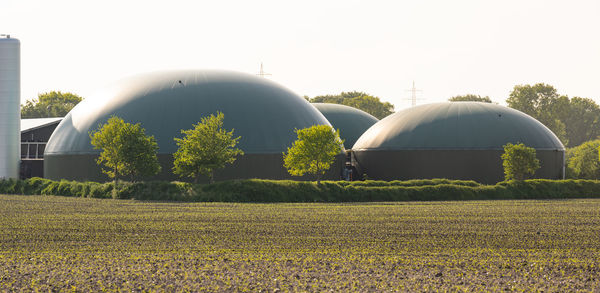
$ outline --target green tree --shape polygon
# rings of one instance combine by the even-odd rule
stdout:
[[[234,129],[228,132],[223,128],[224,114],[218,111],[216,116],[212,115],[207,117],[203,117],[199,123],[195,124],[193,129],[183,130],[180,132],[185,135],[184,138],[174,138],[179,148],[174,154],[174,165],[173,170],[175,174],[194,178],[196,184],[200,175],[204,175],[209,176],[210,183],[214,183],[214,170],[224,168],[226,164],[232,164],[236,159],[236,155],[243,155],[243,151],[235,147],[241,137],[233,138]]]
[[[600,167],[599,156],[600,140],[594,140],[583,143],[579,146],[569,149],[567,160],[567,166],[571,174],[570,175],[576,178],[587,179],[600,179]]]
[[[330,126],[324,125],[315,125],[311,127],[297,130],[296,131],[298,138],[284,155],[284,166],[292,176],[302,176],[307,173],[316,175],[317,183],[320,183],[320,179],[331,166],[335,160],[335,157],[343,151],[343,141],[339,136],[339,131],[334,131]]]
[[[97,130],[90,133],[91,143],[95,149],[103,150],[97,160],[97,164],[107,167],[101,171],[106,174],[115,181],[115,186],[120,176],[129,176],[133,182],[137,177],[145,177],[157,174],[161,169],[156,155],[158,148],[157,144],[153,136],[147,136],[144,129],[139,123],[135,124],[127,123],[119,117],[114,116],[109,118],[106,124],[99,125]]]
[[[538,120],[555,133],[564,145],[569,145],[569,137],[568,126],[564,123],[569,114],[570,102],[568,97],[559,95],[553,86],[541,83],[533,85],[517,85],[510,94],[508,99],[506,100],[509,107],[516,109],[529,115]]]
[[[509,107],[516,109],[536,118],[542,116],[544,110],[549,110],[552,102],[560,97],[553,86],[541,83],[538,83],[532,86],[530,85],[516,85],[506,101]]]
[[[59,117],[63,117],[80,102],[82,101],[82,98],[78,95],[67,92],[63,93],[59,91],[51,91],[51,92],[39,94],[37,99],[29,100],[24,103],[26,104],[21,106],[21,118],[36,118]]]
[[[592,100],[587,98],[575,97],[571,98],[566,112],[561,119],[566,126],[566,132],[568,135],[569,145],[573,146],[577,146],[583,143],[600,137],[600,106]]]
[[[372,96],[363,92],[354,91],[352,92],[343,92],[338,95],[327,95],[317,96],[308,100],[312,103],[332,103],[350,106],[364,111],[374,116],[379,119],[381,119],[393,113],[394,113],[394,106],[388,102],[382,102],[379,97]]]
[[[455,96],[449,99],[449,101],[454,102],[466,101],[483,102],[488,103],[492,103],[492,100],[487,96],[482,97],[478,95],[470,94],[465,94],[467,95],[463,95]]]
[[[540,168],[540,163],[536,156],[536,152],[534,148],[528,147],[521,143],[514,145],[510,143],[504,145],[504,152],[501,156],[505,175],[505,180],[524,180],[529,175],[533,175],[536,170]]]

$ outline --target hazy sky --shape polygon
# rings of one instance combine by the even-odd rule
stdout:
[[[98,1],[72,0],[1,0],[0,5],[0,33],[9,33],[22,41],[22,101],[35,98],[38,93],[53,90],[70,91],[86,97],[107,84],[133,74],[166,69],[226,69],[250,73],[258,72],[261,60],[273,80],[302,95],[311,96],[357,90],[376,95],[401,109],[410,105],[408,90],[414,81],[421,91],[419,103],[443,101],[454,95],[470,93],[489,96],[502,104],[514,85],[544,82],[555,86],[561,94],[593,98],[600,103],[600,1],[554,0],[465,1],[461,0],[441,1],[311,1],[256,0],[248,1],[190,1],[182,0],[156,1],[108,0]]]

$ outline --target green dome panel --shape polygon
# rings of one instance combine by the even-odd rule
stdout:
[[[105,123],[113,114],[131,123],[139,123],[146,129],[146,133],[155,137],[159,147],[159,154],[171,154],[177,150],[173,137],[182,137],[181,130],[191,128],[205,116],[221,111],[225,114],[224,127],[229,130],[234,129],[234,135],[241,137],[238,147],[248,154],[281,154],[297,139],[295,130],[317,125],[330,125],[324,116],[301,97],[286,88],[266,79],[247,74],[225,71],[209,70],[160,72],[133,77],[122,81],[93,96],[86,99],[74,108],[59,125],[48,142],[45,155],[86,154],[98,154],[100,150],[95,150],[90,143],[89,132],[97,129],[99,124]]]
[[[521,143],[539,150],[564,150],[564,146],[552,131],[535,119],[519,111],[507,107],[494,104],[477,102],[448,102],[422,105],[407,109],[388,116],[371,127],[361,136],[353,147],[353,150],[447,150],[497,150],[507,143]]]
[[[325,103],[312,103],[327,119],[331,124],[334,129],[339,129],[341,138],[344,140],[344,144],[347,149],[351,148],[362,134],[373,125],[379,121],[377,118],[361,110],[349,106],[337,104]]]

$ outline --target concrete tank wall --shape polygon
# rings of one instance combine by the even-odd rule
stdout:
[[[0,178],[18,178],[19,173],[20,153],[20,42],[16,39],[3,36],[0,40]]]
[[[505,152],[501,149],[445,150],[414,150],[353,151],[355,165],[361,175],[365,174],[368,178],[376,180],[399,180],[443,178],[461,180],[472,180],[486,184],[494,184],[504,180],[504,172],[501,155]],[[540,161],[540,167],[531,178],[564,179],[564,164],[565,154],[564,150],[542,150],[538,149],[535,154]]]

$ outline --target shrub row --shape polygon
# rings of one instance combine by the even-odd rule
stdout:
[[[320,184],[313,182],[285,180],[261,180],[257,179],[224,181],[208,185],[177,182],[119,182],[115,190],[113,183],[82,182],[64,180],[56,181],[40,178],[33,178],[24,180],[0,180],[0,194],[47,195],[69,196],[95,198],[109,198],[147,200],[193,201],[239,202],[355,202],[378,201],[418,201],[453,200],[507,199],[600,198],[600,180],[546,180],[542,179],[502,182],[495,185],[482,185],[473,181],[462,181],[442,179],[398,181],[360,181],[356,182],[336,181],[325,181]]]

